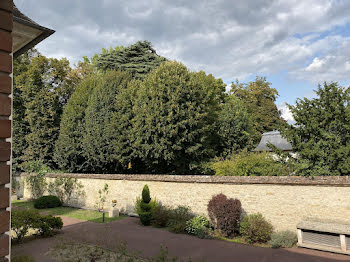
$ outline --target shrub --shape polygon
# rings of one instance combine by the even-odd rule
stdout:
[[[39,161],[30,161],[23,164],[25,172],[30,173],[32,173],[32,175],[26,177],[26,182],[29,188],[34,199],[36,199],[42,196],[46,190],[47,186],[46,178],[45,176],[46,174],[49,170],[49,168],[42,163],[42,162],[38,160]]]
[[[142,200],[143,202],[148,204],[151,201],[150,192],[148,185],[145,185],[142,191]]]
[[[272,154],[266,152],[258,153],[249,153],[244,151],[240,153],[233,156],[229,159],[223,160],[219,160],[213,163],[212,167],[215,171],[216,175],[221,176],[268,176],[285,175],[289,175],[290,169],[284,167],[283,163],[274,160]]]
[[[273,231],[273,226],[259,213],[255,214],[253,214],[245,216],[242,221],[241,224],[240,231],[242,235],[248,243],[265,243],[271,239],[271,235]]]
[[[11,261],[14,262],[35,262],[34,258],[31,256],[14,256],[16,257],[11,257]]]
[[[186,227],[185,229],[187,233],[195,235],[199,237],[200,238],[206,238],[210,236],[210,234],[211,230],[209,228],[210,224],[208,219],[205,217],[201,215],[199,216],[197,216],[186,222]]]
[[[63,223],[61,218],[59,217],[54,217],[50,215],[46,215],[48,216],[40,216],[38,219],[32,226],[37,229],[40,235],[45,236],[51,236],[54,234],[55,230],[59,230],[60,229],[63,227]]]
[[[241,202],[237,199],[228,198],[223,194],[219,194],[212,197],[208,204],[208,211],[209,217],[214,228],[218,230],[223,236],[228,237],[233,237],[239,230],[239,225],[241,214]]]
[[[34,207],[38,209],[52,208],[61,206],[62,204],[59,198],[55,196],[51,195],[47,196],[43,196],[39,198],[34,201]]]
[[[168,222],[169,218],[170,209],[167,207],[161,205],[157,205],[152,212],[152,219],[151,223],[153,226],[160,227],[166,227]]]
[[[290,248],[294,246],[297,242],[297,236],[295,232],[289,231],[282,231],[280,232],[276,232],[271,235],[271,239],[270,243],[272,248],[282,248],[280,247],[286,248]]]
[[[171,231],[175,233],[184,233],[186,228],[186,222],[190,220],[194,217],[194,215],[189,208],[190,207],[182,206],[178,206],[177,208],[170,210],[169,215],[168,226],[170,230]]]
[[[147,184],[143,188],[142,193],[142,197],[141,201],[137,202],[137,206],[136,209],[140,218],[141,223],[146,226],[149,225],[150,225],[152,217],[152,212],[154,209],[152,211],[152,206],[150,203],[151,201],[150,192]]]
[[[18,242],[22,241],[23,236],[24,238],[28,232],[29,228],[31,228],[33,224],[35,224],[40,216],[40,215],[37,211],[33,210],[13,210],[11,213],[11,230],[15,232],[15,236],[13,236],[14,240]]]

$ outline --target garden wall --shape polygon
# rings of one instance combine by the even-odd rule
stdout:
[[[109,186],[109,193],[106,206],[110,206],[113,199],[118,200],[118,207],[125,213],[132,213],[136,197],[140,196],[144,185],[148,184],[152,197],[169,206],[188,205],[194,212],[207,214],[207,204],[213,195],[223,193],[229,197],[239,199],[245,212],[250,213],[260,212],[273,224],[276,230],[295,230],[298,222],[307,218],[313,218],[325,220],[334,220],[344,223],[350,223],[350,176],[338,177],[316,177],[312,178],[302,177],[229,177],[207,176],[183,176],[161,175],[113,175],[81,174],[47,174],[47,180],[52,181],[55,177],[64,176],[76,177],[84,185],[85,197],[79,197],[75,196],[69,205],[85,208],[94,208],[98,195],[98,190],[103,188],[106,182]],[[30,198],[30,190],[25,187],[23,193],[24,198]],[[25,174],[20,177],[24,178]]]

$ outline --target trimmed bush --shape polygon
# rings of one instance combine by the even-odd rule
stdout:
[[[186,222],[186,227],[185,229],[188,234],[190,234],[198,236],[200,238],[209,238],[211,234],[211,229],[209,228],[210,224],[208,219],[205,217],[201,215],[199,216],[197,216]]]
[[[34,201],[34,207],[37,209],[53,208],[57,207],[62,206],[62,204],[59,198],[55,196],[51,195],[47,196],[43,196],[39,198]]]
[[[161,205],[159,205],[155,207],[152,213],[152,219],[151,223],[153,226],[160,227],[166,227],[169,219],[169,215],[170,211],[169,208]]]
[[[150,225],[152,217],[152,213],[154,209],[155,206],[152,206],[151,201],[150,193],[148,185],[146,185],[143,187],[142,194],[142,199],[137,199],[136,206],[135,208],[140,218],[141,223],[146,226]],[[155,203],[154,201],[155,205],[157,205],[156,201]]]
[[[46,215],[48,216],[43,216],[39,217],[39,218],[33,226],[34,228],[38,229],[39,234],[43,236],[52,236],[56,230],[58,230],[62,228],[63,227],[63,223],[61,218],[59,217],[54,217],[50,215]]]
[[[150,192],[148,185],[145,185],[142,191],[142,200],[143,202],[148,204],[151,201]]]
[[[169,219],[168,224],[169,230],[175,233],[185,233],[186,226],[186,222],[192,219],[194,216],[189,207],[183,206],[178,206],[177,208],[173,209],[169,212]]]
[[[28,232],[29,228],[31,228],[34,223],[36,223],[40,216],[41,215],[37,212],[39,211],[31,210],[13,210],[11,213],[11,230],[15,232],[15,236],[11,236],[15,241],[19,242],[25,237]]]
[[[226,237],[233,237],[238,233],[239,229],[239,224],[242,210],[241,209],[241,202],[237,199],[228,198],[222,193],[212,197],[208,204],[208,212],[211,222],[215,229],[219,231],[219,233]]]
[[[271,235],[271,239],[270,243],[272,248],[290,248],[294,246],[297,242],[297,236],[295,232],[289,231],[279,231],[281,232],[276,232]]]
[[[253,214],[245,216],[242,221],[241,224],[240,231],[242,235],[248,243],[264,243],[268,242],[271,238],[271,235],[273,231],[273,226],[264,218],[262,214],[258,213],[257,214]]]

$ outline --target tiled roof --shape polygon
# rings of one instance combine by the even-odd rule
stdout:
[[[290,151],[292,150],[292,146],[286,139],[282,137],[279,131],[270,131],[272,132],[267,132],[263,134],[261,140],[259,144],[254,150],[255,151],[271,151],[271,150],[268,146],[269,142],[270,143],[275,146],[279,149],[286,151]]]

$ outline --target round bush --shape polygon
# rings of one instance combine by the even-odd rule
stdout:
[[[201,216],[197,216],[186,222],[186,227],[185,229],[188,234],[192,234],[197,236],[200,238],[207,238],[207,235],[209,235],[211,230],[209,228],[209,221],[206,217],[199,215]]]
[[[245,216],[243,219],[240,226],[240,231],[242,235],[246,240],[249,243],[264,243],[268,242],[271,238],[271,235],[273,231],[273,226],[259,213],[255,214],[253,214]]]
[[[49,196],[43,196],[39,198],[34,201],[34,207],[38,209],[52,208],[61,206],[62,204],[58,197],[51,195]]]
[[[146,226],[150,225],[152,217],[152,213],[148,211],[144,211],[146,212],[140,212],[139,216],[140,218],[141,223],[145,226]]]
[[[290,248],[294,246],[297,242],[297,236],[295,232],[289,231],[279,231],[281,232],[276,232],[271,235],[271,239],[270,243],[272,248]]]
[[[152,225],[158,227],[166,227],[169,219],[169,212],[170,212],[169,208],[166,207],[161,205],[157,205],[159,206],[156,206],[152,213]]]

